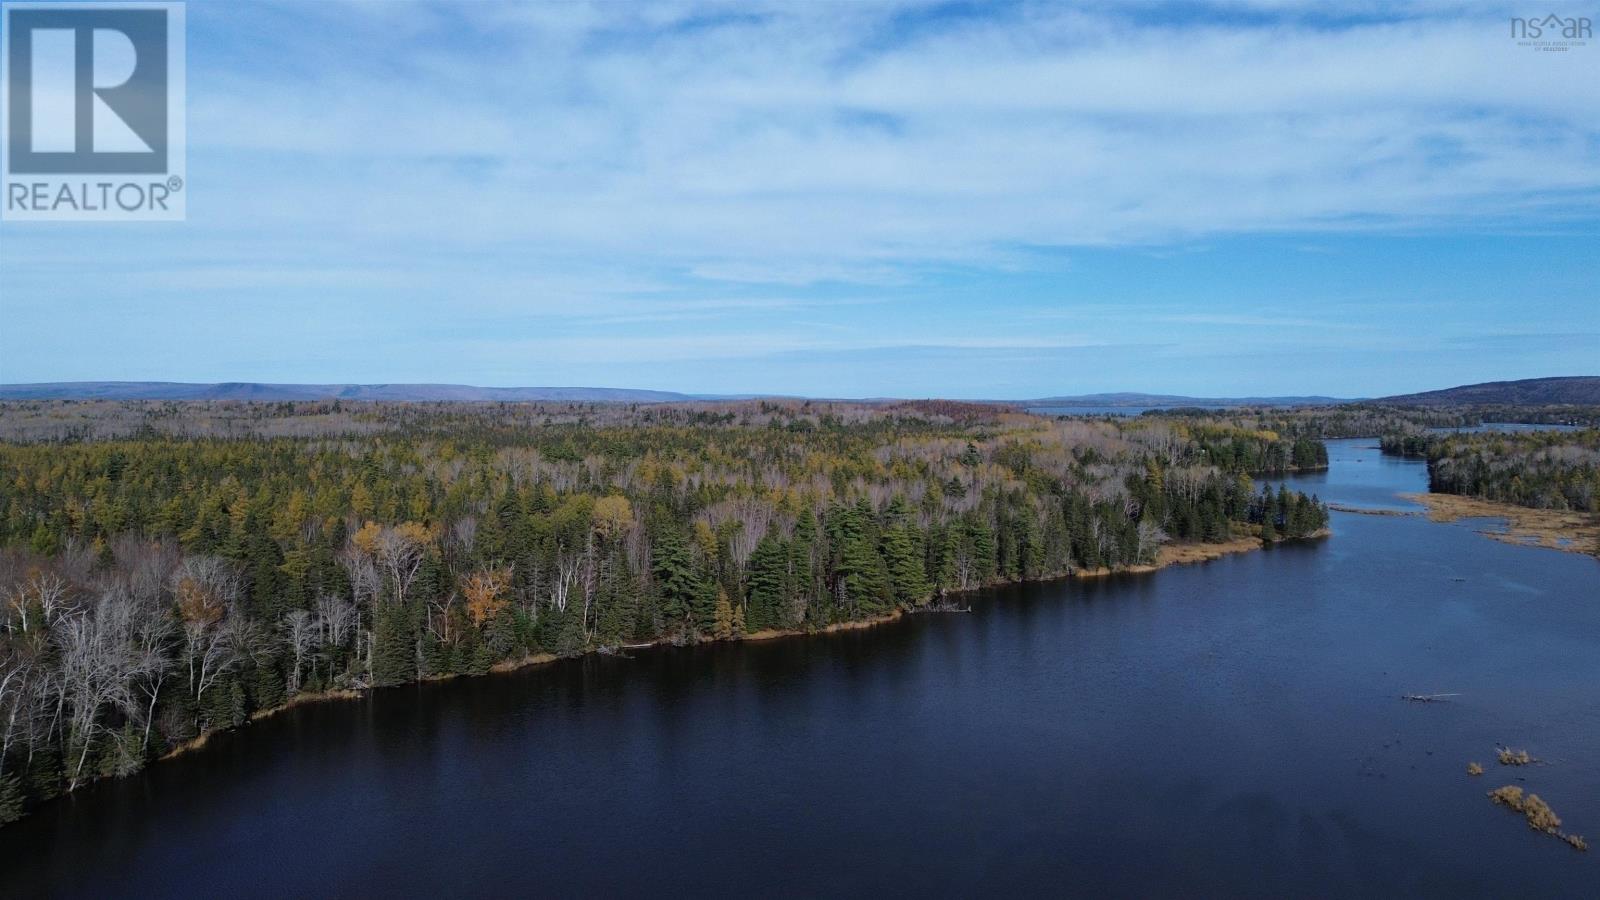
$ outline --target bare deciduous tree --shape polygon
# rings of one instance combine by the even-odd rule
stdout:
[[[322,627],[315,614],[304,610],[294,610],[286,614],[283,621],[283,630],[293,657],[293,662],[287,686],[287,692],[291,697],[301,689],[301,675],[306,655],[317,647],[322,634]]]

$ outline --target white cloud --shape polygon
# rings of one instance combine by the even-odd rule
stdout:
[[[1138,246],[1153,264],[1243,234],[1292,231],[1306,254],[1343,232],[1583,231],[1600,212],[1600,44],[1563,54],[1532,52],[1510,40],[1505,6],[1472,2],[1302,4],[1257,0],[1164,23],[1147,6],[1112,2],[980,7],[975,14],[922,3],[559,4],[425,3],[192,4],[189,10],[189,222],[168,228],[0,227],[7,348],[42,372],[65,357],[46,335],[58,308],[92,312],[108,348],[164,313],[157,342],[201,328],[225,366],[242,320],[254,329],[241,353],[265,354],[273,329],[311,313],[330,359],[354,358],[374,378],[379,363],[425,352],[440,368],[487,353],[511,371],[520,357],[573,365],[873,351],[933,347],[1013,356],[1081,346],[1079,336],[1030,332],[1052,315],[988,316],[986,298],[1034,268],[1068,283],[1074,274],[1056,248]],[[1218,283],[1152,315],[1136,277],[1058,294],[1107,304],[1111,314],[1077,303],[1055,323],[1198,342],[1218,328],[1247,327],[1272,338],[1344,333],[1397,312],[1367,314],[1339,329],[1313,316],[1277,315],[1261,296],[1234,302]],[[1405,286],[1360,282],[1362,299],[1389,304]],[[242,311],[206,316],[207,303]]]
[[[935,22],[913,30],[896,23],[894,7],[712,7],[419,7],[397,4],[375,22],[368,7],[348,16],[329,10],[306,55],[341,60],[326,70],[194,68],[191,131],[195,152],[211,154],[216,231],[312,227],[342,239],[526,246],[553,253],[615,253],[683,267],[704,278],[791,284],[842,278],[875,284],[904,279],[897,267],[987,259],[1011,246],[1160,242],[1228,232],[1456,223],[1592,212],[1600,177],[1600,110],[1578,85],[1600,82],[1600,53],[1539,54],[1514,46],[1503,13],[1475,5],[1426,5],[1400,21],[1163,26],[1130,21],[1116,6]]]

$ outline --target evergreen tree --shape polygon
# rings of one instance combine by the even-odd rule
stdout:
[[[372,656],[372,682],[374,686],[390,686],[415,680],[417,670],[416,659],[416,643],[407,609],[397,603],[378,611],[374,625]]]
[[[692,617],[703,590],[689,550],[679,533],[670,528],[657,535],[652,554],[652,572],[663,615],[667,621],[680,627],[692,625]]]
[[[902,498],[897,495],[886,513],[887,524],[883,532],[881,546],[894,601],[899,605],[907,608],[925,602],[930,592],[927,576],[925,556],[918,531],[908,520],[908,514]]]
[[[758,543],[749,560],[749,595],[747,626],[752,632],[781,627],[784,617],[782,610],[788,598],[790,589],[788,566],[789,562],[789,550],[782,541],[769,534]]]

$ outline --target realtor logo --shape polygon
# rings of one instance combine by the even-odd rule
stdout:
[[[182,3],[56,3],[20,2],[0,4],[0,102],[4,102],[3,187],[0,215],[9,220],[174,220],[185,218],[184,163],[184,11]]]

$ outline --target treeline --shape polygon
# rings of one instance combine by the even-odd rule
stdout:
[[[1405,407],[1368,403],[1357,403],[1327,407],[1151,410],[1143,415],[1160,419],[1177,418],[1199,424],[1216,423],[1232,428],[1267,432],[1288,438],[1317,441],[1330,439],[1374,437],[1407,431],[1468,428],[1490,423],[1545,424],[1600,426],[1600,408],[1572,406],[1531,406],[1475,405],[1452,407]]]
[[[638,643],[727,639],[774,629],[810,630],[936,603],[944,594],[1001,582],[1153,563],[1164,542],[1299,537],[1324,528],[1328,513],[1316,499],[1282,489],[1255,491],[1249,472],[1326,463],[1302,443],[1253,430],[1156,421],[1060,422],[972,404],[916,404],[889,408],[801,402],[622,407],[467,404],[272,404],[265,410],[206,404],[159,404],[159,416],[195,432],[184,437],[142,421],[127,438],[87,441],[80,432],[0,446],[0,820],[98,776],[125,773],[211,730],[231,727],[300,695],[472,673],[539,654],[562,656]],[[219,436],[216,416],[298,436]],[[112,415],[123,425],[145,417],[137,408]],[[14,410],[0,405],[0,432]]]
[[[1261,474],[1282,474],[1294,471],[1325,469],[1328,465],[1327,447],[1319,440],[1303,436],[1281,437],[1275,430],[1250,430],[1224,425],[1197,424],[1189,431],[1209,462],[1227,470],[1251,472]]]
[[[1402,431],[1385,435],[1380,442],[1384,452],[1427,459],[1430,487],[1432,492],[1465,495],[1533,508],[1600,512],[1600,428],[1580,431],[1556,431],[1449,433]]]

